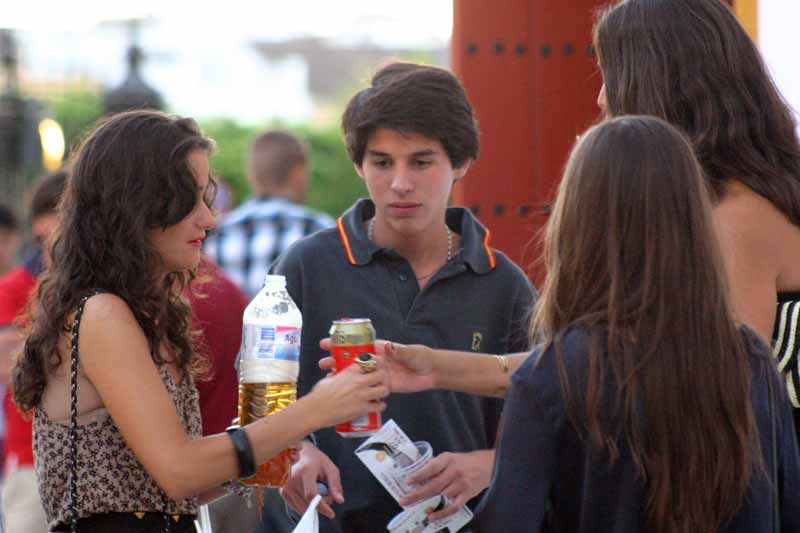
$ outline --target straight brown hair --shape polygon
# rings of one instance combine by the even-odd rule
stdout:
[[[611,462],[618,460],[620,442],[626,442],[646,486],[644,507],[648,531],[678,533],[718,531],[740,508],[761,453],[750,396],[751,371],[744,341],[732,317],[708,191],[690,144],[674,127],[655,117],[629,116],[607,121],[587,131],[572,151],[546,231],[544,253],[547,275],[531,325],[536,341],[557,348],[567,329],[577,326],[588,331],[590,342],[586,390],[570,387],[562,354],[559,364],[569,417],[591,444],[606,451]]]
[[[726,182],[733,177],[770,201],[796,225],[800,225],[800,152],[794,116],[773,82],[756,47],[727,5],[719,0],[626,0],[601,12],[594,29],[594,43],[605,83],[608,112],[612,117],[627,114],[654,115],[667,121],[688,135],[717,199],[724,196]]]

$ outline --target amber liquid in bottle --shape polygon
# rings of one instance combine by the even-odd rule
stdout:
[[[256,420],[280,411],[296,400],[297,392],[296,383],[288,382],[286,383],[240,383],[239,388],[238,414],[240,426],[243,426]],[[297,451],[292,448],[287,448],[271,459],[257,467],[255,476],[245,480],[241,480],[243,484],[278,488],[283,486],[287,483],[291,467],[296,457]]]

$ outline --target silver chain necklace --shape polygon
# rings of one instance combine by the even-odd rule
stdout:
[[[447,261],[449,262],[452,258],[452,233],[449,227],[446,225],[447,237]],[[368,225],[368,232],[367,230],[369,240],[374,242],[373,236],[374,234],[375,218],[373,217],[370,221]]]

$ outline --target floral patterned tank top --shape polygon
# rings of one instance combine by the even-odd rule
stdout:
[[[101,408],[93,421],[78,425],[78,453],[77,508],[78,518],[109,512],[165,512],[169,514],[197,514],[196,497],[178,501],[168,500],[140,463],[107,412]],[[60,523],[69,523],[70,441],[69,422],[53,422],[42,409],[36,409],[34,415],[34,451],[36,475],[40,494],[48,522],[51,528]],[[160,366],[160,373],[187,434],[193,438],[199,438],[202,434],[198,395],[192,379],[188,375],[177,384],[165,366]]]

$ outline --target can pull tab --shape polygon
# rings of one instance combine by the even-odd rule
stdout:
[[[363,373],[369,373],[375,371],[377,368],[377,361],[375,357],[371,354],[367,352],[362,352],[355,358],[354,362],[359,366]]]

